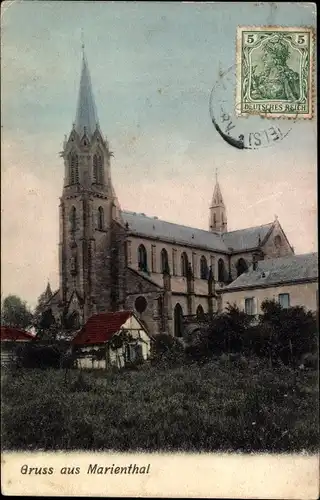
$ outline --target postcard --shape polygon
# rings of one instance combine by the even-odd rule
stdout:
[[[318,255],[317,251],[316,4],[291,2],[147,2],[33,1],[2,2],[2,288],[1,292],[2,490],[4,495],[115,497],[316,499],[319,495],[318,354]]]

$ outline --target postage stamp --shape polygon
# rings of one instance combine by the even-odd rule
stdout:
[[[308,27],[250,27],[242,26],[237,28],[237,76],[236,99],[236,111],[239,116],[246,116],[256,114],[269,118],[312,118],[313,62],[313,52],[314,48],[313,29]]]

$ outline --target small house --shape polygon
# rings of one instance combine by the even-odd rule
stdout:
[[[127,364],[145,360],[150,356],[152,338],[151,338],[142,322],[130,311],[119,311],[117,312],[101,313],[91,316],[84,326],[79,330],[72,341],[73,351],[77,361],[78,368],[106,368],[109,366],[123,367]]]
[[[16,350],[19,345],[22,346],[29,342],[33,340],[35,336],[30,333],[20,329],[13,327],[2,325],[1,328],[1,365],[5,365],[9,363],[15,359],[16,355]]]
[[[276,300],[284,308],[288,308],[292,306],[302,306],[309,310],[314,311],[318,311],[318,253],[310,253],[263,260],[254,263],[247,271],[242,274],[234,281],[219,292],[222,298],[223,307],[225,310],[229,303],[234,304],[249,315],[256,316],[261,313],[261,305],[265,299]]]

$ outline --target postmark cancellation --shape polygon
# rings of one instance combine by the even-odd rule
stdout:
[[[259,115],[269,118],[303,118],[308,119],[312,118],[314,39],[313,29],[309,27],[247,27],[243,26],[237,28],[237,76],[236,99],[236,112],[238,116]]]

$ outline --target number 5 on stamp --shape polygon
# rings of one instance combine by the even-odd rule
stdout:
[[[313,68],[314,36],[313,29],[301,27],[296,28],[280,27],[238,27],[237,34],[237,77],[236,100],[236,113],[241,116],[260,115],[269,118],[312,118],[313,96]]]

